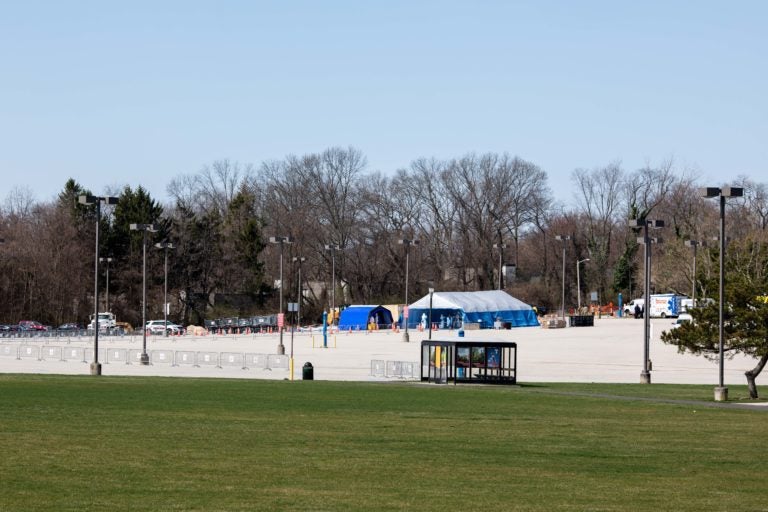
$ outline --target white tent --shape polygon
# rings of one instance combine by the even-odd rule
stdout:
[[[439,322],[441,318],[445,321],[450,318],[451,325],[455,325],[457,318],[463,323],[467,322],[478,323],[483,327],[492,327],[496,321],[509,324],[513,327],[528,326],[539,326],[536,314],[531,306],[500,290],[492,291],[464,292],[434,292],[432,299],[432,323]],[[409,327],[416,327],[425,315],[429,315],[430,303],[430,296],[428,294],[409,306],[409,316],[408,323]]]

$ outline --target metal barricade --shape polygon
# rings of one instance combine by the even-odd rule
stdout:
[[[120,363],[129,364],[128,357],[128,350],[120,348],[111,348],[107,350],[106,363]]]
[[[420,378],[419,363],[415,362],[399,361],[387,361],[384,376],[388,378],[398,378],[403,379]],[[373,369],[372,374],[373,376]]]
[[[210,366],[219,367],[218,356],[218,352],[197,352],[195,360],[195,366],[199,367],[204,366]]]
[[[386,369],[385,361],[381,360],[371,360],[371,367],[370,376],[381,377],[385,376],[385,367]]]
[[[420,363],[416,362],[402,362],[402,378],[411,378],[420,379],[420,373],[419,369]]]
[[[223,352],[219,355],[220,366],[238,367],[242,369],[246,369],[244,354],[242,353]]]
[[[284,355],[269,354],[268,357],[267,368],[265,369],[271,370],[275,370],[279,369],[288,370],[289,368],[289,356]]]
[[[84,360],[85,362],[94,361],[94,350],[91,348],[85,348]],[[107,349],[101,348],[98,351],[98,360],[101,362],[107,363],[106,350]]]
[[[141,362],[142,349],[130,349],[128,355],[128,364],[131,364],[133,362],[140,364]]]
[[[29,359],[33,358],[39,360],[39,347],[27,345],[23,345],[19,347],[17,359]]]
[[[268,363],[268,358],[267,354],[253,353],[247,353],[244,355],[245,359],[245,369],[252,368],[266,370]]]
[[[150,354],[150,359],[152,364],[168,364],[172,365],[174,362],[174,355],[173,351],[169,350],[157,349],[159,350],[152,350]]]
[[[81,347],[67,347],[62,350],[62,361],[72,361],[87,362],[85,358],[85,349]]]
[[[386,372],[385,377],[393,377],[402,378],[402,361],[386,361]]]
[[[41,347],[40,352],[40,360],[55,360],[62,361],[63,359],[62,347],[58,346],[52,346],[46,345]]]
[[[188,365],[193,366],[195,365],[195,352],[191,351],[176,351],[174,357],[174,366]]]
[[[11,357],[18,357],[18,345],[1,344],[0,347],[0,356]]]

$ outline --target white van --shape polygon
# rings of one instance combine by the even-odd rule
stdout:
[[[644,302],[645,302],[643,298],[637,298],[624,305],[623,311],[624,315],[634,315],[636,305],[643,309],[644,309]]]

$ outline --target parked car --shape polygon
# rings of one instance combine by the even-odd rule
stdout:
[[[686,323],[692,322],[693,320],[692,316],[690,314],[684,313],[680,314],[672,325],[671,329],[675,329]]]
[[[17,332],[19,329],[18,324],[0,324],[0,333],[4,333]]]
[[[165,333],[166,328],[166,324],[164,320],[151,320],[146,323],[146,330],[151,334],[157,335],[161,335]],[[167,331],[169,335],[184,334],[184,329],[180,326],[168,320],[167,325]]]
[[[18,327],[19,325],[19,330],[28,331],[48,331],[47,327],[36,321],[28,320],[24,320],[19,322]]]
[[[83,330],[83,326],[81,324],[74,322],[70,323],[65,323],[61,325],[56,329],[59,331],[78,331]]]

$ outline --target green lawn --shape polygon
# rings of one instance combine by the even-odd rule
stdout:
[[[711,402],[713,386],[539,384],[512,388],[394,384],[70,376],[0,375],[0,511],[133,510],[440,510],[692,510],[768,510],[767,472],[763,444],[768,434],[768,412],[712,408],[699,404],[662,401],[674,398]],[[731,396],[747,395],[743,388],[730,388]]]

